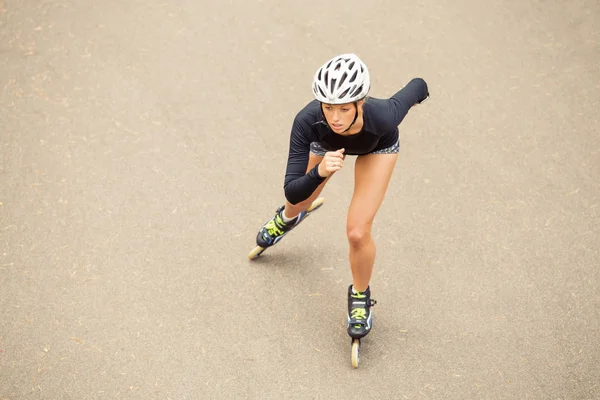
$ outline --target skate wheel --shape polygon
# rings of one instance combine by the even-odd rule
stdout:
[[[360,356],[360,339],[353,339],[352,341],[351,352],[351,356],[352,364],[353,368],[357,368],[359,364]]]
[[[252,260],[256,258],[262,254],[266,249],[262,247],[258,246],[257,246],[249,253],[248,257],[251,261]]]
[[[309,213],[317,209],[321,206],[322,206],[325,201],[325,198],[323,197],[319,197],[313,201],[311,205],[308,209],[307,212],[309,212]]]

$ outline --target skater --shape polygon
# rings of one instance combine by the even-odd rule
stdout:
[[[399,146],[399,125],[411,107],[429,98],[428,86],[422,78],[413,79],[389,99],[367,97],[370,89],[370,76],[366,66],[355,54],[342,54],[329,60],[315,72],[312,88],[315,99],[309,102],[296,116],[292,126],[287,167],[284,182],[286,202],[260,230],[257,236],[257,245],[265,249],[274,244],[301,221],[306,211],[335,173],[344,167],[345,157],[349,155],[357,156],[354,174],[354,190],[348,212],[346,233],[349,246],[349,260],[353,281],[348,288],[348,318],[347,331],[352,338],[359,339],[368,334],[371,328],[371,307],[375,302],[371,299],[370,282],[375,259],[376,248],[371,232],[372,223],[385,195],[398,156]]]

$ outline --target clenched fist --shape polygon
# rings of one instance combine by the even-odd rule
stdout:
[[[323,159],[320,163],[318,168],[318,172],[321,177],[328,177],[335,172],[340,170],[343,166],[344,158],[344,148],[336,151],[330,152],[326,152]]]

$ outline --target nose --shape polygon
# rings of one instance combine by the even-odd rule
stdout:
[[[338,110],[334,110],[333,113],[333,118],[332,118],[334,122],[338,122],[340,118],[340,114]]]

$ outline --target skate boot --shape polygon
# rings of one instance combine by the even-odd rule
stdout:
[[[354,339],[361,339],[369,333],[372,326],[372,316],[370,308],[376,304],[376,301],[370,298],[370,288],[367,288],[363,293],[355,293],[352,289],[352,285],[350,285],[348,289],[348,318],[347,331],[350,337]]]
[[[257,235],[256,241],[257,245],[263,248],[269,247],[275,244],[280,240],[299,223],[306,213],[302,213],[288,223],[284,222],[282,214],[285,206],[282,206],[277,209],[275,216],[266,223],[260,230]]]
[[[303,211],[294,219],[288,222],[284,222],[282,214],[285,207],[283,205],[277,209],[275,216],[268,221],[259,231],[256,238],[256,242],[257,246],[250,252],[248,256],[251,260],[255,259],[263,253],[267,248],[272,246],[279,242],[287,233],[297,226],[314,211],[321,207],[325,200],[324,198],[316,198],[307,210]]]
[[[369,333],[372,326],[372,315],[370,308],[376,304],[376,301],[370,298],[370,288],[361,293],[355,293],[352,289],[352,284],[348,289],[348,318],[347,331],[351,339],[351,359],[353,368],[358,368],[360,357],[361,340]]]

